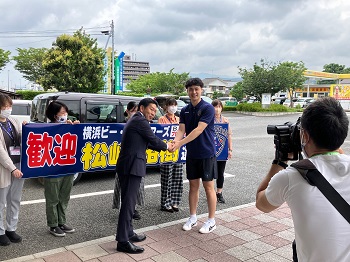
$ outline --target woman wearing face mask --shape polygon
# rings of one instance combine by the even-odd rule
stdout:
[[[216,193],[217,197],[217,201],[220,203],[225,203],[225,200],[222,194],[223,187],[224,181],[224,174],[226,163],[228,161],[217,161],[217,170],[218,174],[217,183],[217,191]],[[214,123],[225,123],[229,124],[229,123],[228,119],[221,115],[221,113],[223,109],[223,105],[221,101],[217,99],[212,101],[212,105],[213,105],[215,110],[215,114]],[[228,125],[228,132],[229,130],[228,137],[228,148],[229,152],[228,153],[228,158],[229,160],[232,156],[232,136],[231,138],[232,132],[230,128],[230,125]]]
[[[22,241],[22,237],[15,232],[17,228],[20,204],[24,179],[20,179],[23,175],[20,169],[20,145],[22,130],[22,126],[17,119],[15,119],[10,116],[12,111],[12,100],[8,95],[0,93],[0,164],[0,246],[5,246],[10,245],[11,242],[18,243]],[[6,223],[4,223],[4,211],[6,208]]]
[[[161,210],[168,212],[178,212],[179,208],[178,207],[181,201],[183,189],[183,163],[175,163],[173,164],[161,164],[160,168],[161,178]],[[158,124],[179,124],[179,117],[175,116],[177,109],[177,101],[173,98],[168,98],[165,104],[165,108],[166,114],[158,119]]]
[[[67,176],[52,177],[48,177],[44,178],[44,186],[46,205],[46,210],[47,224],[49,227],[49,232],[53,235],[59,237],[64,237],[66,233],[74,233],[75,229],[71,227],[66,224],[66,211],[70,197],[70,193],[73,185],[73,175],[65,175]],[[81,123],[77,120],[73,122],[71,120],[67,119],[68,115],[68,110],[67,106],[63,103],[58,101],[54,101],[49,104],[46,110],[46,116],[48,120],[52,123],[56,123],[65,124],[65,123],[72,124]]]

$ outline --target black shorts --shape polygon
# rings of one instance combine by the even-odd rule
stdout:
[[[217,160],[215,156],[211,158],[201,159],[195,159],[187,158],[186,161],[186,168],[187,178],[188,180],[192,180],[201,178],[203,182],[204,181],[212,181],[213,179],[217,179]]]

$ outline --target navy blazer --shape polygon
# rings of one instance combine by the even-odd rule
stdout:
[[[117,162],[116,170],[119,175],[132,175],[144,177],[146,174],[146,150],[148,147],[156,151],[167,150],[167,144],[155,135],[151,129],[150,125],[146,118],[138,111],[132,118],[128,120],[123,130],[120,153]]]

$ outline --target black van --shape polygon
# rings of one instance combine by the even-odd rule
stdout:
[[[78,120],[82,123],[119,123],[123,122],[125,118],[124,113],[129,102],[134,101],[137,103],[145,97],[138,97],[115,95],[110,95],[87,93],[56,92],[58,93],[45,93],[35,96],[32,102],[30,121],[37,123],[46,123],[47,121],[45,114],[46,109],[50,102],[54,100],[60,101],[67,105],[68,109],[68,119],[73,121]],[[157,123],[160,116],[164,115],[159,107],[152,123]],[[83,173],[76,173],[74,176],[74,184],[76,184],[80,179]]]
[[[60,101],[66,104],[69,110],[68,113],[68,119],[74,120],[78,120],[82,123],[119,123],[124,121],[124,114],[127,104],[131,101],[139,102],[144,97],[138,97],[115,95],[110,95],[87,93],[56,92],[58,93],[45,93],[38,95],[33,99],[32,104],[30,120],[31,122],[46,123],[47,121],[45,114],[46,109],[49,103],[54,100]],[[163,114],[159,109],[152,123],[157,123],[159,118]]]

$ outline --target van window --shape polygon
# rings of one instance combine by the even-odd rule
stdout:
[[[63,102],[68,108],[68,119],[73,120],[71,121],[79,120],[80,122],[80,100],[65,100],[60,102]],[[59,98],[58,101],[60,101]]]
[[[30,106],[26,104],[13,104],[12,107],[12,113],[10,114],[15,115],[29,115],[30,111]]]
[[[86,111],[86,123],[106,123],[117,122],[117,106],[115,105],[109,104],[105,104],[87,103],[86,106],[87,106]]]

